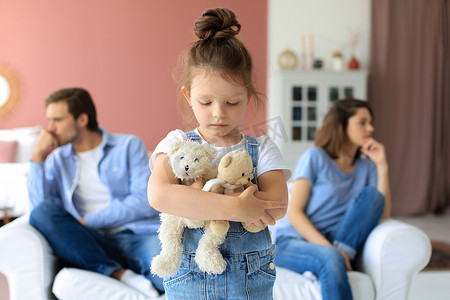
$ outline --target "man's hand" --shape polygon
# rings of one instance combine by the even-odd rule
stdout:
[[[33,150],[32,156],[31,160],[36,163],[40,163],[44,161],[51,152],[58,147],[59,147],[59,142],[57,138],[53,133],[49,131],[44,129],[40,133],[39,137]]]

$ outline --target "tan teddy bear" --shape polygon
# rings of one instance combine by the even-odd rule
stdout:
[[[221,194],[226,194],[238,192],[243,192],[248,187],[252,185],[251,181],[253,178],[252,169],[253,171],[253,163],[248,151],[243,150],[241,151],[233,151],[224,156],[219,163],[218,172],[218,177],[210,180],[204,186],[203,190]],[[212,221],[218,225],[213,227],[213,231],[219,235],[223,234],[224,228],[220,229],[220,224],[224,223],[228,224],[228,221]],[[251,232],[258,232],[261,230],[254,225],[243,224],[244,228]],[[227,225],[226,232],[229,226]]]
[[[183,141],[172,144],[167,154],[169,158],[169,162],[175,175],[183,185],[190,185],[201,177],[204,181],[217,176],[217,169],[211,164],[215,156],[215,148],[208,144],[202,144],[192,141]],[[200,228],[205,226],[206,222],[202,220],[193,220],[179,217],[164,213],[160,213],[161,224],[158,233],[162,249],[159,255],[155,256],[152,260],[151,267],[151,272],[161,277],[165,277],[173,275],[178,271],[181,260],[181,256],[183,248],[182,239],[182,235],[185,228]]]
[[[217,178],[208,180],[202,190],[223,194],[238,192],[243,192],[245,188],[251,186],[253,165],[251,158],[247,151],[233,151],[225,155],[220,161],[218,168],[218,174]],[[226,269],[226,262],[218,249],[220,244],[224,243],[229,226],[229,222],[224,220],[221,221],[213,220],[205,224],[205,233],[200,240],[196,253],[195,260],[201,270],[214,274],[220,274]],[[249,225],[243,224],[244,228],[251,232],[257,232],[261,230],[253,224]]]

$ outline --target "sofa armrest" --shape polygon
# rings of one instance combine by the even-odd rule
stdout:
[[[8,281],[11,300],[22,299],[53,299],[51,292],[51,288],[54,276],[57,270],[57,260],[53,255],[51,249],[43,236],[28,223],[29,215],[25,215],[0,228],[0,266],[0,270],[6,277]]]
[[[376,299],[391,300],[407,299],[410,285],[412,278],[427,265],[431,256],[431,244],[429,239],[426,234],[419,229],[408,224],[390,219],[381,222],[375,227],[368,237],[363,247],[361,255],[357,265],[358,269],[367,274],[372,278],[376,293]]]

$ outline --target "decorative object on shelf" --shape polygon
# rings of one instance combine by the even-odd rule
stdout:
[[[310,70],[314,68],[314,61],[315,63],[314,56],[315,47],[314,44],[314,37],[311,33],[307,36],[303,34],[301,36],[301,42],[300,63],[300,69],[304,70],[308,69]]]
[[[287,70],[291,69],[295,69],[297,66],[298,62],[296,54],[293,51],[289,50],[285,50],[280,54],[278,58],[278,62],[280,69]]]
[[[306,46],[306,37],[305,35],[301,35],[301,48],[300,65],[300,69],[305,70],[307,66],[306,59],[307,61]]]
[[[18,98],[19,92],[19,86],[17,78],[10,68],[4,64],[0,64],[0,116],[4,115],[11,111],[15,104]]]
[[[309,62],[308,67],[309,69],[313,69],[314,61],[314,53],[315,49],[314,44],[314,37],[311,33],[309,36]]]
[[[343,56],[341,51],[334,51],[332,54],[332,69],[335,71],[342,71],[344,67],[344,63]]]
[[[318,58],[319,59],[315,59],[313,66],[314,69],[320,69],[318,70],[322,69],[323,65],[323,60]]]
[[[349,42],[348,42],[351,52],[350,59],[348,63],[348,69],[352,70],[356,70],[360,68],[360,64],[357,58],[356,57],[356,48],[359,42],[360,38],[360,29],[356,29],[358,30],[353,30],[350,35]]]
[[[359,61],[357,60],[355,56],[352,56],[348,64],[348,69],[352,70],[356,70],[359,69],[360,65]]]

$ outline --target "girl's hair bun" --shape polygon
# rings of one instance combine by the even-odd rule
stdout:
[[[201,40],[216,38],[231,38],[238,34],[240,30],[241,26],[238,22],[234,13],[234,12],[226,8],[215,8],[206,10],[203,14],[195,23],[194,27],[194,31],[197,37]]]

